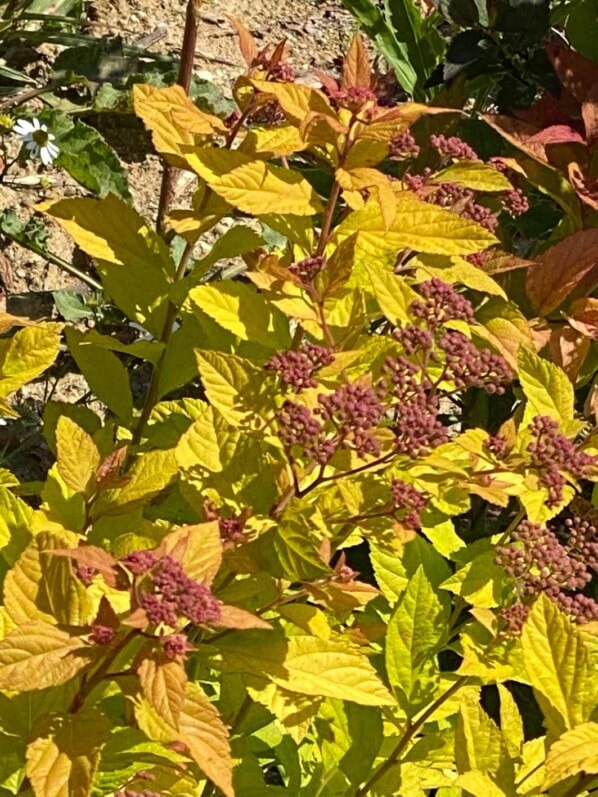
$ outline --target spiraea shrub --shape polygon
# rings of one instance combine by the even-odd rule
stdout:
[[[2,607],[0,611],[0,793],[56,797],[95,795],[307,795],[312,797],[582,795],[596,790],[598,727],[595,721],[598,540],[594,483],[598,474],[595,298],[597,236],[593,217],[550,167],[450,104],[393,104],[355,37],[338,80],[320,74],[321,90],[295,81],[283,44],[260,50],[242,25],[238,26],[247,68],[233,86],[238,109],[225,119],[200,111],[180,88],[134,87],[134,107],[166,162],[196,181],[191,207],[169,208],[162,235],[121,198],[63,198],[37,208],[60,225],[93,261],[106,298],[137,331],[125,341],[97,329],[4,317],[0,369],[3,413],[11,414],[11,393],[43,372],[65,348],[90,387],[94,407],[51,402],[45,412],[45,436],[56,459],[44,483],[22,484],[7,470],[1,472]],[[236,278],[222,279],[219,262],[242,257]],[[200,238],[212,242],[198,257]]]

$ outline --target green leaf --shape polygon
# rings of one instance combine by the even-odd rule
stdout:
[[[319,710],[316,724],[321,740],[322,760],[327,773],[340,772],[344,777],[343,781],[345,788],[358,785],[367,779],[383,739],[382,717],[379,711],[371,707],[361,706],[353,703],[329,699],[323,703]]]
[[[88,343],[87,336],[72,328],[68,328],[65,333],[70,352],[95,396],[101,401],[113,412],[126,423],[130,421],[133,411],[133,399],[127,370],[115,354],[103,348]]]
[[[77,119],[66,133],[57,136],[56,143],[60,150],[55,164],[64,168],[80,184],[98,196],[104,197],[110,193],[127,200],[131,199],[128,183],[127,174],[114,150],[106,142],[97,130]]]
[[[370,0],[342,0],[344,4],[358,20],[360,24],[372,39],[377,47],[394,69],[401,85],[405,90],[419,98],[415,92],[418,76],[416,71],[412,64],[407,46],[396,39],[392,31],[386,23],[377,6]]]
[[[551,600],[542,594],[535,603],[525,624],[521,640],[526,671],[544,715],[548,729],[558,735],[588,720],[595,705],[596,681],[593,677],[589,654],[579,632],[572,624],[568,617],[560,611]]]
[[[432,701],[440,679],[440,674],[436,655],[445,637],[446,614],[421,565],[404,591],[388,625],[385,647],[386,669],[390,683],[395,689],[400,703],[410,717],[423,707]]]

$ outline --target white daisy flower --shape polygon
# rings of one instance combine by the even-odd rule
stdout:
[[[31,157],[39,157],[45,166],[50,166],[59,153],[58,147],[53,143],[55,136],[48,132],[48,127],[44,124],[40,123],[39,119],[35,118],[30,121],[21,118],[14,126],[13,130],[22,141],[29,153]]]

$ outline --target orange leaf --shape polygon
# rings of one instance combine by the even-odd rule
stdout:
[[[341,84],[343,88],[354,87],[363,87],[370,88],[372,75],[370,61],[363,41],[360,35],[356,33],[353,38],[350,47],[343,64]]]
[[[598,299],[592,298],[583,298],[572,303],[568,319],[569,325],[582,334],[595,340],[598,339]]]
[[[598,280],[598,229],[580,230],[546,250],[527,271],[527,291],[531,300],[540,313],[547,314],[558,307],[583,280],[589,292]]]
[[[253,36],[249,31],[236,17],[229,15],[226,16],[235,29],[239,38],[239,46],[242,54],[247,66],[251,66],[257,57],[258,55],[258,48],[255,40]]]
[[[567,325],[553,329],[550,338],[549,346],[553,362],[563,369],[572,382],[575,381],[589,351],[590,341],[588,337]]]
[[[221,616],[217,626],[226,628],[237,629],[246,629],[259,628],[268,629],[272,628],[271,624],[257,616],[250,613],[236,606],[230,605],[221,605]]]

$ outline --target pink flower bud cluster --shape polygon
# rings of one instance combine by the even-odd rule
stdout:
[[[86,586],[90,586],[92,584],[94,576],[99,572],[94,568],[90,566],[86,566],[79,563],[74,569],[74,573],[78,580]]]
[[[521,189],[516,188],[506,193],[503,199],[503,207],[513,218],[524,214],[529,210],[529,203],[527,198]]]
[[[277,372],[283,385],[293,388],[296,392],[300,392],[303,388],[316,387],[317,383],[314,375],[318,370],[334,361],[334,353],[328,348],[315,344],[307,343],[298,351],[288,351],[278,353],[271,357],[266,365],[266,369],[273,370]]]
[[[589,568],[598,573],[598,528],[595,523],[578,515],[566,519],[565,526],[568,533],[567,547],[582,561],[584,561]]]
[[[560,471],[565,471],[575,478],[583,478],[587,473],[588,468],[593,465],[595,458],[579,450],[574,443],[558,431],[558,423],[553,419],[547,416],[536,416],[530,425],[530,430],[534,438],[527,448],[532,457],[532,465],[540,471],[540,480],[549,491],[549,497],[547,503],[549,507],[559,506],[563,499],[563,489],[567,481]]]
[[[220,537],[223,542],[237,543],[245,540],[244,528],[246,520],[243,513],[239,515],[233,515],[230,517],[223,517],[215,503],[207,500],[204,505],[204,510],[208,521],[218,520]]]
[[[586,561],[581,548],[589,538],[595,538],[595,528],[577,518],[564,528],[569,531],[568,539],[561,542],[554,529],[524,520],[513,533],[512,542],[497,549],[496,563],[504,568],[507,575],[515,579],[520,596],[529,600],[543,592],[565,612],[577,622],[586,622],[590,619],[598,619],[598,603],[576,591],[584,589],[591,580],[595,565]],[[576,533],[572,535],[571,528],[576,528]]]
[[[343,564],[336,568],[335,572],[334,579],[341,583],[349,583],[355,580],[359,574],[358,572],[353,570],[352,568],[345,564]]]
[[[409,158],[417,158],[420,152],[420,149],[411,133],[408,130],[395,135],[391,140],[389,144],[389,153],[392,157],[404,159]]]
[[[149,790],[145,790],[139,791],[132,789],[122,789],[115,793],[115,797],[164,797],[160,793]],[[139,772],[136,776],[139,777]]]
[[[470,302],[447,283],[435,277],[420,284],[419,290],[424,299],[414,301],[410,307],[415,316],[424,320],[431,331],[435,331],[449,320],[463,320],[469,323],[473,322],[474,318],[473,308]]]
[[[325,261],[323,256],[316,255],[304,259],[293,264],[289,267],[289,271],[302,282],[307,285],[311,284],[324,267]]]
[[[353,447],[361,458],[368,454],[377,455],[380,450],[380,443],[370,430],[378,424],[384,412],[384,408],[377,393],[370,387],[354,384],[343,384],[330,395],[319,394],[318,398],[319,406],[314,410],[315,414],[331,422],[337,430],[341,446],[345,448]]]
[[[373,90],[367,87],[359,86],[350,86],[345,89],[339,89],[331,92],[330,96],[332,100],[337,107],[345,108],[355,113],[359,112],[367,103],[373,103],[377,104],[377,96]]]
[[[454,159],[479,160],[478,156],[471,146],[458,137],[454,136],[447,137],[443,135],[430,135],[430,142],[431,146],[436,149],[443,159]]]
[[[427,329],[413,325],[406,325],[408,326],[398,328],[394,330],[393,335],[397,341],[401,343],[407,355],[412,355],[421,350],[426,351],[430,350],[434,343],[434,335]]]
[[[479,268],[483,267],[487,261],[488,257],[488,252],[478,252],[466,256],[466,260],[472,264]]]
[[[445,353],[445,378],[453,382],[458,389],[466,389],[472,387],[480,388],[491,394],[503,395],[505,391],[505,386],[513,380],[513,373],[503,357],[486,349],[478,349],[473,342],[462,333],[455,330],[446,330],[439,340],[439,346]]]
[[[110,645],[116,636],[116,629],[96,623],[92,627],[89,636],[89,640],[94,644],[104,646]]]
[[[267,70],[267,80],[275,82],[293,82],[296,76],[293,67],[282,57],[273,57],[276,53],[276,49],[272,55],[269,51],[269,46],[265,46],[258,54],[251,64],[252,69],[260,67]]]
[[[498,217],[488,208],[471,200],[460,210],[460,215],[473,221],[479,224],[486,229],[491,232],[495,230],[498,224]]]
[[[280,439],[288,450],[295,446],[301,447],[303,455],[316,460],[321,464],[326,464],[338,448],[353,449],[362,459],[369,454],[376,455],[380,452],[380,443],[371,431],[381,419],[384,408],[377,393],[371,388],[356,384],[343,384],[331,395],[319,394],[318,405],[313,412],[306,407],[287,400],[277,414]]]
[[[486,439],[483,444],[484,448],[499,459],[503,458],[506,453],[507,440],[504,436],[497,434]]]
[[[528,617],[530,609],[529,605],[521,603],[516,603],[511,606],[502,609],[499,614],[504,626],[504,632],[509,636],[518,636],[522,631],[524,624]]]
[[[172,661],[186,658],[188,652],[194,648],[189,643],[186,636],[182,634],[169,634],[161,638],[162,647],[167,658]]]
[[[393,503],[395,510],[399,510],[401,515],[400,519],[405,526],[412,529],[417,529],[421,527],[421,519],[420,514],[425,508],[427,504],[427,500],[424,494],[419,491],[412,485],[407,483],[401,479],[397,478],[392,481],[391,488],[391,494]]]
[[[149,570],[158,562],[155,555],[152,551],[146,550],[139,550],[124,556],[119,560],[132,574],[137,576],[145,574]]]
[[[218,622],[221,612],[219,602],[208,587],[189,578],[184,572],[180,563],[169,556],[163,556],[148,573],[152,577],[145,590],[145,585],[140,594],[140,605],[145,611],[150,625],[166,624],[174,627],[178,620],[183,617],[198,625],[209,625]]]
[[[424,187],[425,187],[429,178],[433,171],[428,167],[426,167],[421,174],[415,174],[413,175],[407,174],[403,177],[403,181],[407,189],[419,195]]]
[[[442,182],[424,197],[427,202],[442,207],[451,207],[457,203],[469,202],[473,198],[474,194],[472,190],[458,184],[449,182]]]

